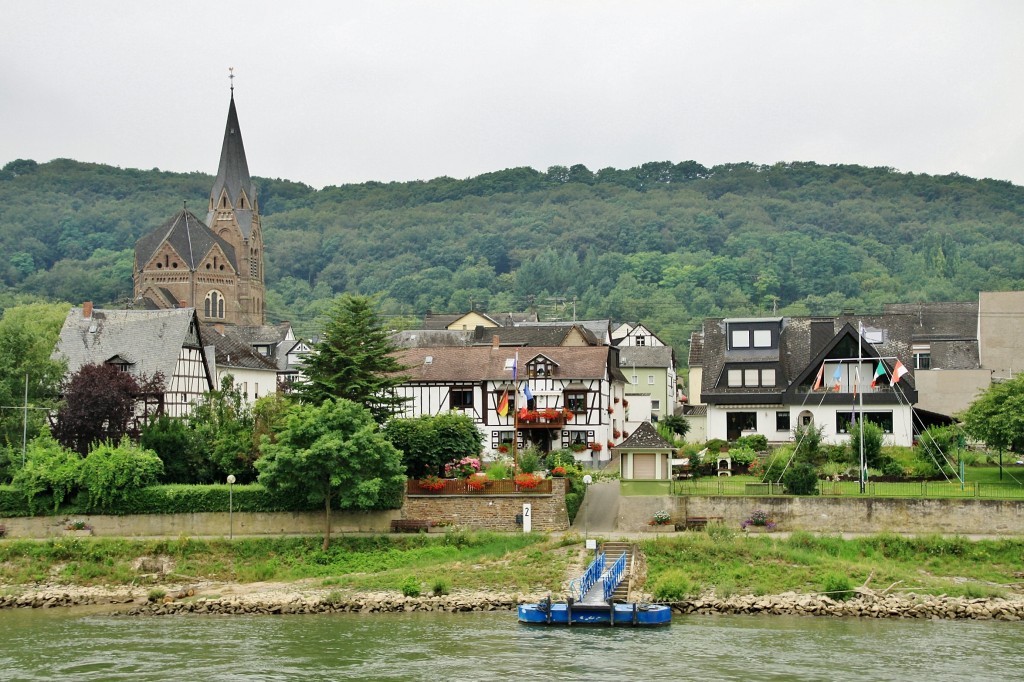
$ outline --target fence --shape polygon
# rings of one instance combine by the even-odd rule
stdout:
[[[818,481],[818,495],[852,497],[881,497],[1017,499],[1024,499],[1024,486],[975,482],[920,481],[908,482],[867,482],[865,492],[861,494],[859,483],[855,481]],[[670,494],[680,496],[778,496],[787,494],[782,484],[773,482],[736,481],[725,477],[671,481]],[[634,494],[644,494],[639,488]]]
[[[552,478],[539,480],[534,487],[523,486],[510,479],[478,481],[470,479],[441,479],[438,483],[443,483],[443,487],[432,489],[423,487],[417,480],[411,479],[407,480],[407,495],[432,496],[459,495],[510,495],[533,494],[552,494]]]

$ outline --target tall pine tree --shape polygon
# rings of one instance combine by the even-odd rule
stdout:
[[[377,423],[384,423],[405,399],[397,395],[395,387],[403,383],[402,370],[407,369],[395,359],[393,353],[396,349],[376,312],[372,298],[345,294],[335,299],[320,341],[314,345],[313,352],[305,356],[303,370],[305,381],[299,385],[298,391],[301,401],[318,405],[330,398],[345,398],[369,409]]]

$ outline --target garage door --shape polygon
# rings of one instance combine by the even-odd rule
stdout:
[[[655,472],[656,454],[633,454],[633,478],[638,479],[655,479]]]

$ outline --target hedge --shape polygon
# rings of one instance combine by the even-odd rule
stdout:
[[[229,512],[229,488],[232,510],[240,512],[271,512],[316,511],[323,509],[321,505],[312,505],[303,500],[296,500],[288,496],[272,493],[259,484],[250,484],[229,486],[225,484],[199,485],[180,484],[151,486],[129,493],[118,504],[117,509],[103,509],[86,512],[84,499],[70,502],[61,506],[56,515],[79,515],[89,513],[102,513],[115,515]],[[0,486],[0,517],[16,517],[31,516],[25,496],[18,489],[11,486]],[[404,491],[403,485],[385,495],[387,502],[380,509],[396,509],[402,507]]]

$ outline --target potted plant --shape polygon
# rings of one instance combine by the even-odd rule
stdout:
[[[486,486],[488,481],[485,474],[475,474],[466,479],[466,484],[467,490],[475,492],[482,491]]]
[[[600,452],[602,449],[602,444],[597,442],[592,442],[590,443],[589,444],[589,449],[593,451],[594,452]]]
[[[768,512],[763,510],[754,510],[748,519],[744,520],[741,524],[741,529],[746,532],[773,532],[777,525],[774,519],[770,516]]]
[[[615,439],[619,439],[622,435],[621,431],[617,429],[613,430],[613,436]]]
[[[508,443],[500,443],[497,448],[497,452],[503,454],[507,454],[510,449]]]
[[[70,520],[65,524],[64,535],[81,536],[91,536],[93,533],[91,525],[81,520]]]
[[[465,479],[481,470],[481,464],[479,458],[465,457],[459,460],[453,460],[445,465],[445,473],[446,477]]]
[[[531,473],[519,473],[514,478],[514,482],[518,488],[523,488],[532,489],[537,487],[541,481],[541,477]]]
[[[588,445],[579,441],[578,443],[574,443],[569,446],[572,451],[577,453],[585,451],[588,447]]]
[[[545,408],[542,412],[543,419],[550,421],[558,420],[561,416],[561,411],[553,408]]]
[[[610,414],[608,415],[613,414],[614,410],[613,406],[609,405],[607,408],[607,413]]]
[[[566,469],[562,466],[555,466],[551,471],[552,477],[559,478],[566,476]]]
[[[571,421],[574,416],[573,411],[567,408],[563,408],[561,412],[563,417],[565,421]]]

